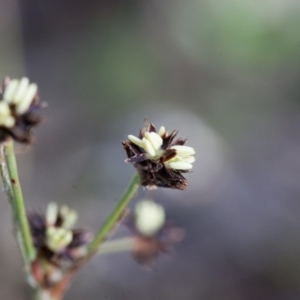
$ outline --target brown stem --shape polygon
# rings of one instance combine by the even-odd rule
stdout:
[[[51,300],[62,300],[66,292],[69,287],[73,276],[75,272],[70,273],[66,274],[62,280],[49,289],[49,295],[51,296]]]

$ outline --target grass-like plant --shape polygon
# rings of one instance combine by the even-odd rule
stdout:
[[[148,199],[141,199],[131,213],[128,208],[131,199],[135,197],[140,186],[151,189],[160,187],[185,190],[189,184],[182,174],[189,172],[194,161],[194,149],[183,144],[187,141],[176,137],[177,131],[168,132],[163,126],[157,131],[153,124],[147,123],[137,136],[129,135],[127,140],[122,143],[127,155],[125,162],[132,163],[136,170],[128,186],[116,205],[103,224],[94,235],[86,230],[74,228],[78,216],[76,212],[63,204],[49,203],[44,214],[33,210],[27,211],[25,205],[18,173],[14,149],[14,142],[32,144],[32,129],[42,122],[42,118],[39,113],[44,104],[40,102],[37,85],[24,78],[20,80],[5,78],[0,93],[0,173],[4,189],[10,204],[14,233],[22,258],[27,281],[33,291],[33,299],[40,300],[62,300],[77,271],[96,255],[124,251],[130,251],[137,262],[147,267],[153,267],[159,254],[168,252],[174,244],[182,239],[182,230],[176,227],[166,219],[164,208],[154,200]],[[120,223],[126,226],[131,230],[131,235],[125,238],[111,239],[112,234]]]

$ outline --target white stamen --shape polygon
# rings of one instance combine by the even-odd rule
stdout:
[[[19,81],[15,79],[10,81],[9,81],[8,85],[5,88],[4,94],[3,96],[3,100],[8,103],[12,102],[13,98],[14,95],[18,86],[19,82]]]
[[[183,157],[182,160],[182,161],[192,164],[194,161],[195,163],[195,157],[191,156],[187,157]]]
[[[136,222],[136,226],[139,232],[144,235],[148,236],[152,236],[156,234],[163,226],[165,222],[165,213],[164,209],[161,205],[157,204],[153,201],[149,200],[144,200],[136,205],[135,212]]]
[[[78,216],[77,212],[64,205],[60,209],[60,214],[61,214],[63,218],[63,222],[62,227],[68,229],[72,228],[75,223],[77,222]]]
[[[188,146],[174,145],[176,146],[172,146],[169,148],[176,150],[176,153],[179,155],[194,155],[195,153],[195,152],[194,148]]]
[[[54,225],[57,220],[58,210],[58,205],[56,203],[52,202],[51,201],[48,205],[46,212],[46,220],[48,225]]]
[[[10,115],[10,109],[7,103],[3,101],[1,101],[0,104],[0,114],[1,116],[5,116]]]
[[[161,146],[163,141],[162,140],[160,136],[156,133],[152,132],[151,133],[149,132],[145,132],[145,137],[151,144],[154,150],[158,150]]]
[[[143,147],[147,153],[148,152],[151,156],[153,156],[155,155],[155,151],[150,142],[144,137],[142,140],[143,144]]]
[[[28,88],[29,84],[29,79],[25,77],[20,80],[20,81],[13,97],[11,101],[11,102],[16,104],[20,102],[21,102],[24,97],[24,94]]]
[[[128,135],[128,139],[133,143],[142,148],[143,148],[143,144],[142,140],[133,135]]]
[[[0,115],[0,126],[5,126],[3,127],[11,128],[15,125],[15,121],[14,117],[10,116],[11,115],[3,116]]]
[[[30,84],[28,88],[20,102],[18,103],[17,108],[17,112],[18,114],[22,114],[26,112],[30,106],[36,94],[38,89],[37,85],[33,83],[34,84]]]
[[[47,245],[52,251],[56,252],[61,250],[67,246],[72,240],[73,239],[73,235],[72,231],[64,229],[65,228],[57,228],[52,226],[47,228],[46,232],[47,242],[46,240]]]
[[[184,161],[171,161],[166,163],[171,169],[186,170],[192,169],[192,164]]]
[[[162,140],[161,136],[154,132],[152,132],[150,133],[151,139],[156,141],[157,145],[160,145],[156,148],[159,149],[163,143],[163,138]]]
[[[165,134],[166,132],[166,130],[164,126],[161,126],[158,132],[159,135],[161,136]]]
[[[163,155],[165,150],[161,148],[163,141],[162,136],[167,133],[165,127],[161,126],[158,133],[154,132],[145,132],[142,140],[132,135],[128,135],[128,139],[133,143],[144,149],[147,153],[145,158],[154,160],[158,159]],[[172,158],[169,161],[165,162],[166,167],[171,169],[172,168],[180,170],[187,170],[192,168],[192,164],[195,160],[194,155],[195,151],[192,147],[180,145],[174,145],[169,148],[176,151],[176,155]]]

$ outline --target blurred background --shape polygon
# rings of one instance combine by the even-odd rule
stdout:
[[[190,185],[186,192],[162,189],[155,193],[155,199],[162,203],[175,223],[186,230],[186,239],[176,247],[176,253],[170,257],[162,257],[152,272],[145,271],[127,254],[97,257],[79,273],[65,299],[156,300],[285,300],[300,299],[300,51],[300,2],[296,0],[109,0],[50,0],[2,0],[0,4],[0,76],[20,77],[25,75],[39,84],[41,99],[50,105],[44,110],[47,120],[36,132],[36,141],[33,147],[18,147],[19,172],[28,207],[43,211],[50,200],[69,205],[80,212],[80,226],[95,230],[101,225],[123,191],[134,171],[133,166],[124,164],[125,154],[120,143],[129,134],[137,134],[145,116],[157,126],[163,125],[169,130],[180,129],[180,134],[197,152],[193,173],[187,175]],[[31,299],[20,269],[21,263],[12,232],[6,198],[2,193],[0,204],[0,299]],[[146,194],[141,188],[139,198]],[[127,233],[122,229],[120,235]]]

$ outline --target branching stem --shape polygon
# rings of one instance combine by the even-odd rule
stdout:
[[[133,237],[127,237],[118,239],[108,241],[102,244],[97,253],[98,255],[125,252],[133,251],[135,244],[135,238]]]
[[[100,228],[95,236],[94,240],[91,243],[88,250],[90,255],[96,252],[101,244],[105,241],[120,219],[130,201],[136,194],[139,187],[140,178],[137,172],[132,178],[132,179],[124,193],[120,199],[118,203],[104,223]]]

